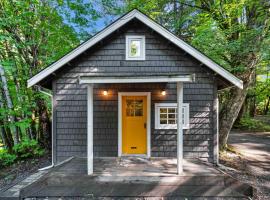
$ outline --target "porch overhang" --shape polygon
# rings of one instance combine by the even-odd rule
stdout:
[[[86,84],[105,83],[145,83],[164,82],[194,82],[195,80],[195,74],[188,74],[160,75],[141,75],[137,74],[139,75],[126,75],[106,76],[79,76],[78,78],[79,84]]]
[[[93,125],[93,121],[94,91],[94,84],[115,83],[146,83],[175,82],[177,85],[177,108],[183,108],[183,86],[185,82],[195,82],[195,74],[133,74],[127,74],[111,74],[110,76],[103,74],[98,74],[86,76],[79,76],[78,78],[79,84],[87,84],[87,146],[87,167],[88,175],[93,175],[93,131],[94,133]],[[183,132],[182,119],[183,109],[177,109],[177,169],[177,173],[180,174],[183,172]],[[149,124],[147,129],[151,130],[150,123],[146,123]],[[118,130],[122,131],[119,123],[118,125]],[[118,115],[121,115],[120,109],[118,109]],[[150,107],[150,101],[148,107]]]

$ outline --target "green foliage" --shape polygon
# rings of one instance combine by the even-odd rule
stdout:
[[[9,137],[2,139],[6,146],[11,150],[14,142],[19,142],[25,138],[37,139],[42,145],[47,144],[42,139],[46,140],[49,131],[41,128],[49,127],[51,110],[50,97],[40,93],[35,87],[27,88],[27,80],[31,77],[68,52],[80,43],[85,36],[89,36],[88,32],[95,26],[95,22],[100,18],[105,10],[95,10],[99,2],[79,0],[49,0],[43,1],[37,0],[31,1],[27,0],[23,1],[19,0],[0,0],[0,61],[1,69],[0,86],[1,90],[5,85],[7,89],[0,91],[0,127],[0,131],[5,131]],[[4,137],[4,134],[0,134],[0,137]],[[2,77],[7,80],[3,81]],[[46,125],[41,123],[49,123]],[[43,120],[40,120],[42,115]]]
[[[267,115],[270,110],[270,104],[269,106],[270,96],[270,79],[268,73],[269,72],[265,72],[265,75],[262,71],[262,75],[258,76],[257,79],[256,85],[253,89],[253,95],[257,96],[256,97],[257,113]],[[270,66],[269,69],[267,70],[270,70]]]
[[[16,159],[16,155],[8,153],[6,150],[0,150],[0,168],[2,168],[10,165],[14,163]]]
[[[44,149],[41,148],[36,140],[25,140],[21,142],[13,147],[14,153],[17,155],[18,159],[34,158],[42,156],[45,152]]]
[[[37,141],[33,140],[25,140],[21,142],[13,147],[13,149],[12,153],[10,153],[5,149],[0,149],[0,168],[9,166],[18,161],[21,160],[32,158],[37,158],[43,156],[45,152],[45,150],[41,148]]]
[[[0,63],[3,67],[4,76],[7,80],[7,90],[1,90],[0,97],[0,125],[15,141],[33,144],[26,139],[29,138],[39,140],[45,132],[37,130],[42,126],[40,116],[50,116],[50,98],[40,93],[35,89],[27,87],[27,80],[32,76],[68,52],[83,40],[89,32],[94,33],[97,20],[108,15],[118,15],[134,8],[138,8],[186,41],[190,43],[231,72],[238,75],[246,84],[250,71],[256,69],[256,73],[261,76],[266,76],[268,79],[259,79],[254,87],[249,90],[249,95],[256,96],[256,102],[259,112],[269,112],[269,94],[270,82],[268,76],[270,63],[269,10],[269,2],[264,0],[247,0],[209,1],[197,0],[193,1],[187,0],[172,1],[164,0],[130,0],[126,1],[118,0],[87,1],[83,0],[52,0],[44,1],[36,0],[32,1],[28,0],[0,0]],[[0,89],[4,84],[0,78]],[[12,105],[8,105],[8,95]],[[31,156],[23,153],[23,157]]]
[[[270,131],[270,125],[263,122],[259,120],[247,117],[242,117],[239,122],[234,125],[234,128],[242,130],[254,131],[255,132],[266,131]]]

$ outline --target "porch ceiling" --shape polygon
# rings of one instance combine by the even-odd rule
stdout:
[[[125,73],[127,74],[111,74],[110,76],[102,74],[96,74],[88,76],[79,76],[79,84],[83,84],[90,83],[90,84],[97,83],[144,83],[165,82],[194,82],[195,80],[195,74],[145,74],[147,73],[142,74],[140,73],[136,74],[136,73],[131,74]]]

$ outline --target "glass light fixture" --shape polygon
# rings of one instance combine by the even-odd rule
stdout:
[[[166,95],[166,91],[164,89],[161,93],[162,96],[165,96]]]

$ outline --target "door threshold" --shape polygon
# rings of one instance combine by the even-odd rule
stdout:
[[[144,158],[148,158],[147,154],[123,154],[119,157],[133,157]]]

